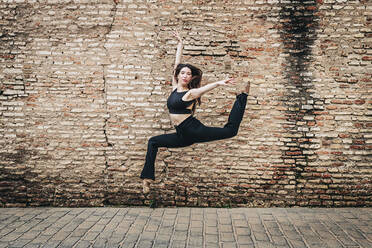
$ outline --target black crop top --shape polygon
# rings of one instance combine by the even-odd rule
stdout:
[[[191,114],[192,112],[192,110],[191,109],[187,109],[187,107],[191,105],[195,100],[187,101],[182,100],[182,98],[188,91],[181,92],[177,92],[177,89],[175,89],[170,95],[168,98],[167,102],[167,106],[171,114]]]

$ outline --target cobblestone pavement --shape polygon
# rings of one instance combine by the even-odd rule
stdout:
[[[0,247],[121,247],[128,248],[135,247],[139,248],[162,247],[220,247],[224,248],[231,247],[315,247],[319,248],[328,247],[372,247],[372,208],[334,208],[330,209],[288,208],[237,208],[227,209],[205,208],[160,208],[156,209],[144,208],[4,208],[0,210]]]

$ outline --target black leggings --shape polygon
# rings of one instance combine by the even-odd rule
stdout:
[[[165,134],[157,136],[151,137],[148,142],[148,146],[145,164],[141,174],[140,178],[145,179],[151,179],[155,180],[155,171],[154,164],[159,147],[176,148],[189,146],[195,143],[199,143],[224,139],[234,137],[237,133],[244,114],[247,100],[247,94],[243,93],[237,96],[229,116],[227,124],[223,128],[217,127],[208,127],[204,125],[198,120],[192,116],[189,117],[176,127],[176,133]]]

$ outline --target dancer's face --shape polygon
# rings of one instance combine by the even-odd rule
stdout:
[[[187,67],[183,67],[180,71],[180,73],[178,75],[178,83],[183,84],[181,85],[186,87],[188,85],[192,78],[192,74],[191,69]]]

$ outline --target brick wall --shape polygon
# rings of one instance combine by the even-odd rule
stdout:
[[[364,0],[320,0],[294,1],[265,0],[225,1],[194,0],[137,0],[103,1],[9,0],[0,2],[0,206],[86,206],[156,204],[166,206],[371,206],[371,157],[372,139],[371,102],[372,40],[371,29],[372,3]],[[179,28],[185,39],[184,60],[201,68],[204,73],[204,83],[222,79],[229,75],[237,77],[240,82],[251,81],[252,86],[245,115],[238,136],[231,139],[194,145],[180,149],[159,149],[156,165],[156,182],[150,195],[146,197],[142,194],[140,172],[143,166],[148,140],[151,136],[173,132],[166,106],[166,100],[171,90],[170,82],[177,41],[169,34],[173,28]],[[205,125],[224,126],[234,99],[234,87],[215,89],[204,96],[196,115]],[[127,172],[115,171],[123,164]]]

